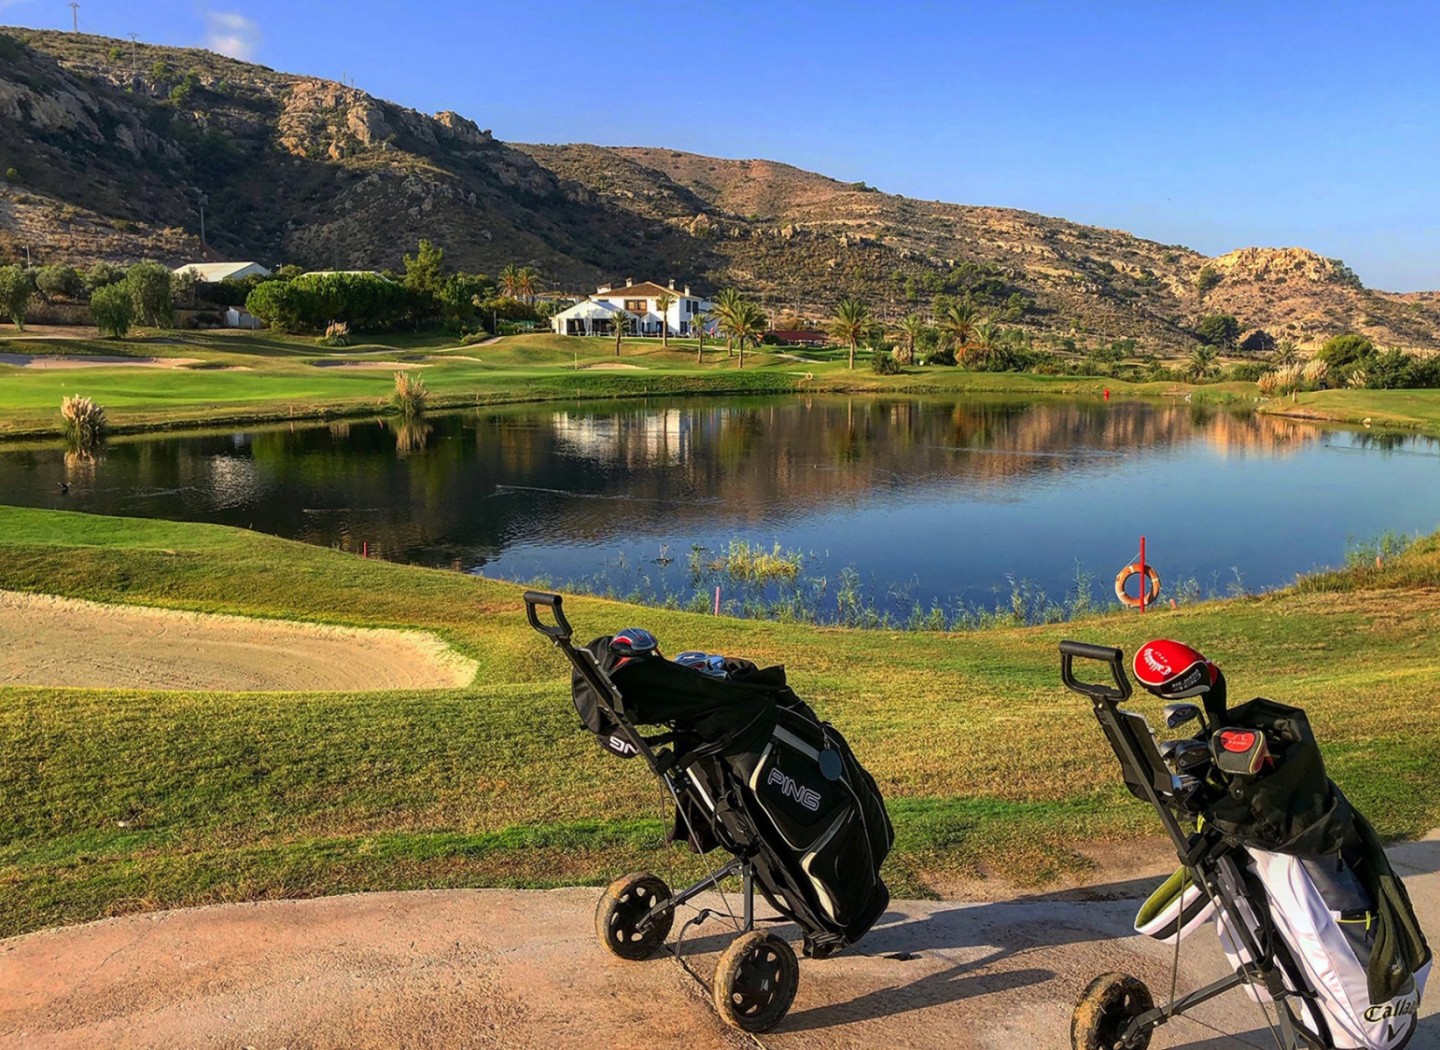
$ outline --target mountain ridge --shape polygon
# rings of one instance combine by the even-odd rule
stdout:
[[[968,297],[986,310],[1056,341],[1134,339],[1140,348],[1171,353],[1195,344],[1192,327],[1204,313],[1233,313],[1246,328],[1309,346],[1341,331],[1362,331],[1380,344],[1440,350],[1440,293],[1389,293],[1366,288],[1344,264],[1303,248],[1243,248],[1212,258],[1182,246],[1017,209],[913,199],[766,159],[732,160],[655,147],[507,143],[455,111],[428,115],[333,81],[277,71],[202,51],[136,44],[70,33],[0,27],[0,169],[15,169],[15,183],[0,186],[0,258],[29,247],[34,262],[155,257],[176,264],[199,257],[199,197],[206,195],[208,244],[215,256],[338,268],[394,268],[422,236],[441,244],[454,265],[493,273],[508,263],[536,266],[559,290],[578,292],[625,277],[685,279],[702,291],[735,284],[777,314],[820,317],[847,294],[863,297],[885,318],[928,309],[937,295]]]

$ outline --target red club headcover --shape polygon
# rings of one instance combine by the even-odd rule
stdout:
[[[1133,672],[1136,679],[1149,692],[1166,701],[1200,697],[1212,719],[1225,711],[1225,683],[1220,669],[1197,650],[1180,642],[1166,639],[1157,639],[1146,643],[1137,650],[1133,659]]]

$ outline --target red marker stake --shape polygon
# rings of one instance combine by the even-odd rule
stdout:
[[[1145,613],[1148,593],[1148,581],[1146,573],[1146,541],[1143,534],[1140,538],[1140,548],[1139,563],[1140,575],[1139,598],[1140,602],[1139,609],[1141,614]]]

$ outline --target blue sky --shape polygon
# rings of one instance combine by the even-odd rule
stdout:
[[[730,157],[766,157],[916,197],[1024,208],[1216,253],[1253,244],[1308,247],[1344,259],[1372,286],[1395,290],[1440,289],[1440,3],[1214,2],[1081,3],[753,2],[619,5],[547,0],[523,3],[230,0],[81,0],[82,30],[176,45],[209,45],[283,70],[350,80],[370,93],[427,111],[455,109],[506,140],[658,145]],[[0,0],[0,22],[64,28],[71,23],[65,0]]]

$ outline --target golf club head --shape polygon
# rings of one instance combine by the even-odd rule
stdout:
[[[1203,721],[1203,713],[1201,708],[1196,704],[1184,702],[1173,702],[1165,705],[1163,709],[1163,718],[1168,729],[1175,729],[1196,721]]]
[[[1173,771],[1178,775],[1194,774],[1212,763],[1213,759],[1211,749],[1207,743],[1195,740],[1178,741],[1171,755],[1170,764]]]
[[[1199,777],[1188,775],[1176,775],[1173,782],[1174,786],[1173,792],[1176,803],[1182,808],[1188,811],[1194,811],[1196,801],[1203,793],[1204,782]]]

